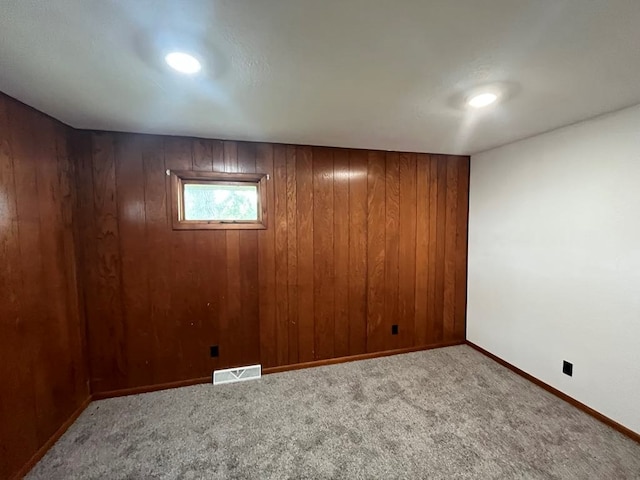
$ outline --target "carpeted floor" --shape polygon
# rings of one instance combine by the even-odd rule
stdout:
[[[388,479],[398,478],[461,479],[640,479],[640,445],[525,380],[468,347],[462,346],[264,376],[261,380],[223,386],[204,385],[94,402],[26,478],[33,479],[268,479],[301,478]]]

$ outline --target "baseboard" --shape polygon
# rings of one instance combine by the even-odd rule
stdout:
[[[35,453],[19,471],[14,475],[13,480],[22,479],[38,462],[47,452],[60,438],[75,421],[91,402],[93,397],[89,396],[56,431]]]
[[[22,479],[59,439],[92,401],[169,389],[208,383],[212,382],[212,376],[207,376],[193,379],[108,391],[94,393],[85,400],[77,409],[15,475],[12,480]],[[266,374],[337,364],[360,360],[370,359],[452,346],[468,343],[475,348],[482,349],[464,341],[442,342],[428,345],[377,352],[300,363],[289,365],[265,368],[261,371]],[[501,363],[509,365],[495,357]],[[487,352],[483,352],[490,356]]]
[[[435,344],[335,358],[267,368],[263,369],[263,374],[268,374],[314,367],[330,365],[360,360],[370,359],[445,347],[466,344],[491,359],[556,396],[640,444],[640,434],[635,432],[527,373],[475,344],[468,341],[443,342]],[[88,397],[12,478],[12,480],[22,479],[61,437],[93,400],[97,400],[195,385],[211,382],[211,376],[193,379],[96,393]]]
[[[342,363],[359,360],[369,359],[438,348],[464,344],[464,341],[443,342],[435,344],[378,352],[321,360],[274,367],[263,368],[262,373],[267,374]],[[193,379],[150,385],[93,393],[92,400],[98,400],[145,393],[200,384],[211,383],[213,377],[208,376]]]
[[[640,434],[635,432],[593,409],[555,388],[538,379],[491,353],[475,344],[467,340],[466,344],[498,363],[542,388],[605,424],[640,444]]]
[[[95,400],[99,400],[123,396],[139,394],[175,388],[190,386],[212,382],[212,377],[210,376],[172,382],[135,387],[94,393],[92,397]]]
[[[344,363],[354,361],[369,359],[427,350],[445,347],[465,344],[464,340],[460,341],[444,342],[434,344],[378,352],[368,353],[342,357],[320,360],[280,366],[263,368],[262,371],[263,374],[269,374],[301,369]]]

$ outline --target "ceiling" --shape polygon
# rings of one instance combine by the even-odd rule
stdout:
[[[0,90],[77,128],[188,135],[214,138],[459,154],[470,154],[640,102],[640,0],[170,0],[2,0],[0,7]],[[169,70],[162,60],[168,49],[183,49],[200,55],[205,69],[191,78]],[[498,85],[509,97],[498,105],[473,111],[460,104],[467,91],[486,84]]]

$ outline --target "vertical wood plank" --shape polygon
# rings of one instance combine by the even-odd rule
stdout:
[[[226,323],[221,327],[220,344],[220,357],[219,364],[221,368],[241,366],[242,362],[243,340],[240,336],[242,321],[242,267],[240,234],[239,230],[226,230],[226,275],[227,279],[226,314]],[[238,155],[238,142],[224,141],[223,146],[225,172],[239,172]]]
[[[274,145],[274,182],[275,206],[274,210],[275,246],[276,298],[276,338],[278,365],[284,365],[288,363],[289,354],[288,301],[288,249],[287,226],[287,174],[286,147],[282,145]]]
[[[237,335],[238,326],[243,320],[241,317],[241,290],[242,282],[239,265],[242,261],[239,237],[239,231],[227,231],[226,257],[227,261],[227,313],[228,311],[227,323],[224,327],[221,333],[220,348],[220,365],[222,368],[233,367],[242,365],[242,361],[240,353],[242,347],[240,343],[243,340]]]
[[[121,261],[123,313],[127,343],[128,385],[144,385],[153,383],[154,345],[148,313],[149,294],[148,289],[148,253],[146,231],[144,183],[138,180],[144,176],[144,168],[141,147],[141,137],[137,135],[119,135],[115,140],[114,150],[115,174],[117,183],[116,202],[118,215],[119,243]]]
[[[436,300],[437,280],[437,262],[438,258],[437,253],[438,216],[439,212],[438,203],[440,183],[438,180],[438,161],[437,156],[431,155],[429,159],[429,224],[428,275],[427,280],[428,284],[427,301],[427,344],[435,343],[440,340],[441,324],[441,318],[438,319]]]
[[[340,357],[349,355],[350,326],[349,321],[349,175],[349,151],[342,149],[334,149],[334,181],[333,185],[334,197],[334,245],[331,253],[334,257],[335,273],[335,300],[334,321],[335,339],[334,356]]]
[[[428,292],[429,254],[429,238],[430,210],[429,206],[430,168],[429,156],[425,154],[418,154],[416,165],[416,251],[415,274],[415,310],[414,345],[419,346],[429,344],[427,314]]]
[[[417,172],[416,161],[416,155],[403,153],[400,157],[399,185],[400,199],[399,240],[399,304],[398,308],[399,312],[398,320],[399,326],[398,343],[399,347],[408,347],[414,345],[415,339],[415,319],[416,241],[417,205],[416,192],[417,188],[416,177]]]
[[[23,274],[24,265],[29,266],[29,257],[24,262],[21,253],[29,256],[33,253],[28,247],[36,245],[37,237],[31,239],[24,237],[27,232],[39,234],[39,227],[35,231],[27,225],[26,231],[20,232],[21,221],[27,220],[19,216],[20,210],[24,210],[25,202],[18,206],[19,193],[27,203],[34,193],[35,178],[25,160],[27,154],[24,138],[32,139],[28,119],[14,110],[4,96],[0,95],[0,259],[2,267],[0,278],[0,289],[3,293],[0,305],[0,332],[3,349],[3,360],[0,364],[1,383],[0,422],[0,446],[2,450],[0,457],[0,477],[9,479],[19,467],[24,464],[38,447],[36,420],[35,394],[32,380],[33,366],[30,354],[34,347],[32,339],[33,332],[28,323],[33,306],[23,304],[23,299],[28,298],[35,292],[36,285],[28,283],[35,277],[28,271]]]
[[[256,230],[247,230],[241,231],[237,230],[239,241],[240,260],[238,266],[240,277],[240,298],[241,304],[239,320],[234,330],[237,341],[233,344],[237,350],[236,365],[257,364],[260,358],[259,320],[258,249],[258,235]],[[240,173],[256,173],[256,152],[254,143],[239,142],[237,148],[237,168]]]
[[[224,171],[232,173],[234,172],[238,172],[238,168],[237,147],[238,143],[234,141],[222,141],[223,146],[224,162]]]
[[[224,146],[224,142],[219,140],[211,140],[212,162],[212,167],[213,171],[218,172],[225,172],[225,163]]]
[[[349,249],[348,286],[349,316],[349,355],[356,355],[367,352],[366,342],[367,336],[367,208],[367,167],[368,163],[367,152],[362,150],[352,150],[349,154]]]
[[[65,403],[56,400],[66,394],[67,385],[73,384],[73,375],[69,369],[59,369],[56,364],[66,358],[69,347],[67,327],[70,320],[66,307],[66,303],[62,237],[62,199],[60,195],[59,175],[54,124],[50,119],[41,115],[33,117],[32,124],[36,140],[32,143],[33,153],[33,166],[36,172],[37,202],[41,235],[39,245],[42,260],[41,275],[47,281],[41,281],[43,298],[47,299],[41,316],[33,319],[39,332],[39,344],[34,351],[35,365],[33,380],[35,386],[39,444],[43,444],[52,436],[68,414]]]
[[[367,189],[368,194],[367,221],[367,304],[368,308],[367,315],[367,352],[375,352],[384,350],[387,336],[390,332],[386,332],[385,309],[385,232],[386,228],[385,205],[386,201],[385,186],[385,173],[386,167],[384,153],[380,152],[369,152],[368,156]]]
[[[198,138],[194,138],[192,141],[192,149],[193,153],[192,168],[194,171],[209,172],[213,171],[214,158],[213,153],[214,143],[220,143],[216,141]]]
[[[68,139],[68,143],[72,156],[70,160],[74,167],[75,178],[71,187],[75,192],[76,199],[75,210],[75,232],[77,241],[75,245],[75,254],[78,262],[77,273],[77,285],[83,325],[81,332],[83,338],[85,381],[88,379],[91,385],[91,372],[90,367],[93,361],[93,351],[89,349],[89,335],[90,323],[96,312],[95,295],[96,273],[95,268],[90,268],[97,257],[96,248],[96,235],[95,214],[93,200],[92,151],[92,134],[88,132],[81,132],[75,131]],[[84,386],[88,389],[89,385]]]
[[[299,362],[305,362],[312,361],[315,357],[315,324],[314,301],[314,237],[313,233],[314,223],[314,201],[312,152],[310,147],[297,147],[296,170],[296,198],[297,234],[297,264],[298,270],[297,274],[298,288],[298,342]]]
[[[457,198],[457,214],[455,276],[455,318],[453,338],[457,340],[462,340],[466,338],[466,309],[467,287],[467,252],[468,230],[469,186],[470,161],[469,157],[460,157],[457,159],[458,167]]]
[[[226,230],[226,288],[226,322],[221,329],[220,348],[220,368],[240,366],[239,350],[241,346],[236,327],[241,320],[242,311],[240,263],[240,233],[236,230]],[[237,142],[231,141],[223,141],[224,161],[224,172],[238,172],[237,149]]]
[[[446,227],[447,173],[447,157],[439,154],[436,158],[437,164],[437,181],[438,185],[437,194],[437,209],[438,213],[436,231],[436,249],[435,247],[436,259],[435,292],[435,315],[434,319],[436,327],[436,341],[439,342],[444,339],[444,303],[445,279]]]
[[[149,259],[147,275],[149,301],[146,314],[151,327],[154,357],[153,366],[153,382],[157,384],[173,381],[179,377],[179,370],[176,363],[174,349],[177,325],[171,312],[171,288],[173,273],[172,267],[171,228],[167,213],[169,204],[167,195],[163,137],[146,136],[141,145],[141,152],[143,167],[143,177],[141,182],[144,188],[145,204],[145,225],[147,236],[147,243],[143,246],[147,249]],[[87,251],[87,257],[92,254]]]
[[[387,152],[386,157],[385,193],[386,197],[385,210],[386,225],[385,230],[385,316],[384,320],[386,333],[385,337],[384,348],[389,349],[399,348],[400,343],[397,335],[391,336],[391,325],[399,323],[399,239],[400,217],[400,191],[399,154],[394,152]]]
[[[214,291],[208,306],[212,311],[215,324],[214,328],[216,333],[215,339],[212,335],[211,346],[217,345],[219,349],[219,357],[211,362],[214,368],[225,368],[229,366],[225,359],[227,349],[226,340],[229,336],[229,311],[227,299],[228,282],[227,231],[221,230],[208,232],[212,247],[212,256],[210,268],[217,273],[213,287]],[[227,163],[231,163],[229,156],[229,145],[226,146],[226,156],[225,152],[225,142],[218,140],[211,140],[212,158],[212,169],[216,172],[225,172]]]
[[[193,231],[171,231],[169,251],[171,265],[170,290],[170,317],[175,324],[172,356],[173,354],[179,378],[184,378],[197,367],[202,352],[196,352],[195,348],[191,348],[190,339],[198,330],[195,324],[195,277],[194,270],[198,262],[189,253],[193,248]],[[192,144],[190,139],[178,137],[164,137],[164,154],[165,168],[171,170],[191,170],[193,166],[193,159]],[[165,177],[167,192],[170,192],[169,177]]]
[[[457,194],[458,166],[455,157],[446,157],[446,180],[447,184],[446,193],[445,224],[444,277],[443,306],[443,336],[445,341],[450,341],[454,339],[455,335],[455,295],[456,255],[457,207]]]
[[[219,294],[220,285],[218,265],[216,265],[216,251],[221,251],[220,244],[224,245],[226,251],[226,242],[221,244],[219,232],[203,231],[197,230],[192,232],[193,236],[193,254],[198,256],[194,271],[194,322],[199,333],[194,336],[194,348],[198,353],[197,360],[198,370],[193,372],[199,377],[210,375],[213,370],[219,369],[219,358],[208,355],[209,347],[220,344],[219,325],[220,298],[225,298]],[[223,159],[221,142],[202,139],[192,139],[192,145],[193,171],[212,172],[214,168],[214,158],[219,161]],[[218,156],[214,157],[214,145],[218,147]]]
[[[268,209],[269,216],[268,221],[268,229],[259,231],[258,255],[259,259],[258,269],[259,275],[259,289],[260,339],[261,362],[264,368],[278,365],[276,332],[277,328],[276,319],[276,279],[275,252],[275,236],[274,215],[275,207],[273,153],[273,146],[269,144],[257,144],[256,167],[258,172],[270,175],[266,185]]]
[[[287,270],[288,280],[287,284],[288,294],[287,298],[288,304],[288,310],[287,314],[288,322],[288,363],[293,364],[298,363],[299,359],[298,335],[298,280],[297,275],[298,271],[297,260],[297,193],[296,170],[296,147],[289,145],[286,150],[286,191],[287,225]]]
[[[315,345],[316,359],[325,359],[334,357],[334,260],[333,256],[334,226],[334,175],[333,152],[330,148],[313,148],[313,178],[314,224],[313,228],[314,244],[314,296],[315,328]]]
[[[119,231],[116,200],[116,185],[113,138],[112,134],[96,133],[93,137],[93,155],[94,210],[96,218],[96,263],[94,267],[97,271],[95,301],[97,305],[95,317],[91,318],[88,333],[92,352],[96,356],[92,368],[97,390],[113,390],[127,384],[128,367],[126,355],[127,349],[126,329],[122,312],[121,283],[121,259],[119,247]]]
[[[67,318],[65,334],[69,340],[65,354],[65,358],[73,387],[73,397],[68,397],[64,414],[66,420],[72,413],[77,405],[81,404],[89,395],[88,382],[89,375],[88,366],[88,352],[86,342],[86,335],[85,306],[83,298],[83,285],[79,277],[81,273],[79,235],[80,229],[78,215],[78,199],[76,191],[75,167],[77,152],[71,145],[71,141],[74,137],[74,132],[64,125],[54,122],[58,178],[60,183],[60,193],[62,212],[62,247],[64,278],[65,283],[63,294],[66,298],[66,304],[65,317]]]

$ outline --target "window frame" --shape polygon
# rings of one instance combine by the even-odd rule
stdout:
[[[253,173],[242,173],[208,172],[179,170],[177,171],[171,170],[167,172],[170,176],[171,194],[171,208],[172,226],[174,230],[255,230],[267,228],[267,174]],[[184,220],[184,188],[184,184],[217,184],[234,186],[246,185],[257,186],[257,205],[258,219],[254,221],[242,220],[238,221],[222,220]]]

